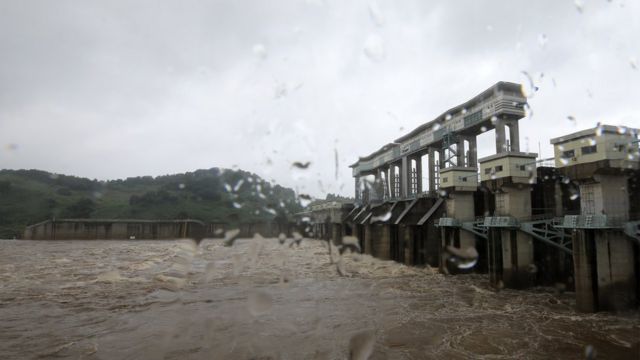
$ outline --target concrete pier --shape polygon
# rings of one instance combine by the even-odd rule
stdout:
[[[580,215],[565,216],[563,226],[573,230],[573,257],[575,269],[575,278],[576,300],[578,310],[588,312],[603,310],[622,310],[636,307],[640,299],[637,286],[639,245],[624,232],[625,225],[630,219],[629,177],[637,174],[639,167],[637,142],[635,138],[637,131],[621,133],[615,127],[605,125],[598,128],[586,130],[551,140],[555,151],[558,168],[563,174],[579,184],[580,211]]]

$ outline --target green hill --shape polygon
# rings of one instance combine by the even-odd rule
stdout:
[[[186,218],[235,224],[245,222],[272,220],[276,217],[290,219],[292,214],[301,210],[301,206],[293,190],[269,183],[256,175],[245,171],[213,168],[186,173],[154,177],[148,176],[128,178],[124,180],[101,181],[71,176],[54,174],[38,170],[0,170],[0,238],[20,237],[27,225],[53,218],[169,219]]]

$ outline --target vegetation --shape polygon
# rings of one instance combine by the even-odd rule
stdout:
[[[123,180],[101,181],[78,177],[54,174],[38,170],[0,170],[0,238],[20,237],[27,225],[54,218],[166,219],[185,218],[196,219],[207,222],[233,223],[272,220],[283,222],[290,220],[292,214],[299,212],[302,208],[293,190],[272,184],[249,172],[213,168],[186,173],[154,177],[147,176],[128,178]]]

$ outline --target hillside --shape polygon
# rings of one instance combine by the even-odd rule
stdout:
[[[0,238],[20,237],[26,225],[52,218],[111,218],[164,219],[187,218],[210,221],[233,223],[270,220],[276,217],[290,219],[292,214],[301,210],[301,206],[293,190],[269,183],[256,175],[245,171],[212,168],[187,173],[154,177],[149,176],[128,178],[123,180],[100,181],[72,176],[54,174],[38,170],[0,170]]]

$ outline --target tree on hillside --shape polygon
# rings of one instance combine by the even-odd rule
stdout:
[[[90,218],[92,213],[95,211],[95,203],[91,199],[83,198],[65,208],[62,214],[63,217],[70,218]]]

